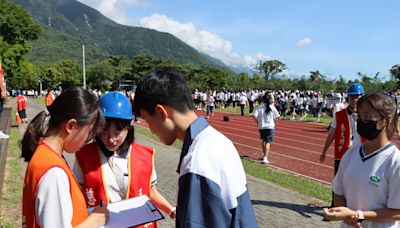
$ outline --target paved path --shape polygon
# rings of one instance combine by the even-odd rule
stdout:
[[[259,227],[275,227],[279,228],[290,227],[339,227],[339,223],[335,222],[322,222],[322,210],[318,207],[310,207],[306,204],[311,201],[315,201],[315,199],[297,193],[260,179],[251,176],[247,176],[248,180],[248,186],[256,215]],[[179,158],[180,151],[172,147],[168,147],[159,143],[137,134],[136,139],[138,143],[156,148],[156,156],[155,163],[158,176],[158,190],[174,205],[176,201],[176,194],[178,174],[175,172]],[[28,99],[28,118],[31,119],[40,111],[44,109],[44,105],[38,104]],[[159,222],[159,227],[174,227],[174,221],[166,216],[165,220]],[[67,156],[68,162],[72,165],[74,161],[72,156]],[[24,127],[20,127],[22,133]]]

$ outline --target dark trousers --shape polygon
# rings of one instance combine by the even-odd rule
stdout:
[[[244,116],[244,109],[245,105],[244,104],[240,104],[241,116]]]
[[[3,110],[4,103],[3,99],[0,98],[0,118]]]
[[[254,101],[250,101],[249,104],[249,113],[252,114],[254,109]]]

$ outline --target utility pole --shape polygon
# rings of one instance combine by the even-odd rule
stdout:
[[[86,89],[86,78],[85,63],[85,46],[86,45],[82,44],[82,51],[83,67],[83,88]]]

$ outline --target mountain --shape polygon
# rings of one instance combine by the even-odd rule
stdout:
[[[121,25],[107,18],[96,10],[77,1],[73,0],[10,0],[20,5],[35,19],[42,24],[43,30],[41,37],[37,40],[32,42],[33,46],[32,52],[29,56],[32,61],[37,63],[52,62],[64,59],[72,59],[80,61],[82,55],[81,46],[85,43],[86,51],[86,55],[88,62],[92,62],[114,55],[131,58],[139,54],[147,54],[154,57],[163,58],[172,58],[181,63],[189,63],[212,66],[222,69],[227,69],[224,65],[218,64],[209,60],[197,51],[171,34],[159,32],[151,29]]]

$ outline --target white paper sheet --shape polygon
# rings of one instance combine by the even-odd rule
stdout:
[[[107,228],[115,228],[128,227],[135,226],[163,219],[164,217],[151,201],[150,201],[146,195],[141,196],[137,197],[113,203],[107,205],[108,210],[110,216],[108,222],[104,227]],[[88,209],[89,214],[94,209],[92,208]]]

